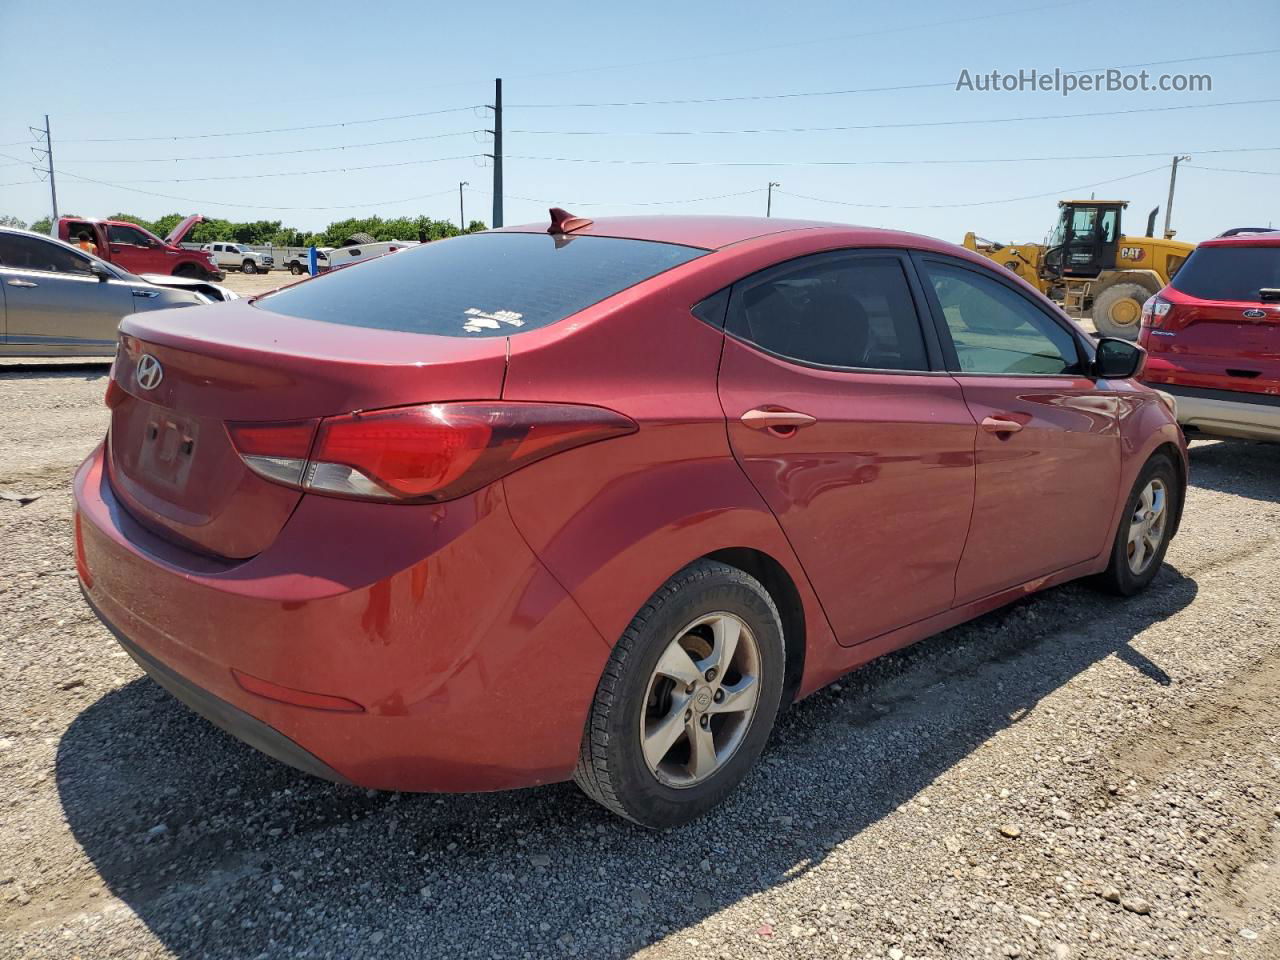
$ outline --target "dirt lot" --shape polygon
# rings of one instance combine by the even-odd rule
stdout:
[[[68,475],[106,428],[101,367],[0,373],[0,492],[40,495],[27,505],[0,499],[0,958],[550,957],[722,958],[726,957],[993,958],[1280,957],[1280,505],[1280,446],[1196,442],[1185,523],[1152,590],[1126,602],[1077,584],[1054,590],[888,658],[790,710],[758,770],[725,808],[707,820],[661,836],[620,823],[566,785],[512,794],[438,797],[372,793],[324,784],[263,758],[188,712],[137,671],[80,602],[73,571]]]

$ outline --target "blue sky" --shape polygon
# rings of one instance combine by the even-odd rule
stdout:
[[[507,224],[543,219],[549,202],[589,215],[656,213],[764,214],[766,183],[777,180],[773,215],[892,226],[959,241],[967,228],[997,240],[1039,240],[1050,226],[1058,197],[1093,194],[1133,201],[1126,232],[1141,232],[1147,210],[1165,201],[1169,159],[1176,151],[1193,157],[1180,171],[1173,221],[1181,239],[1201,240],[1233,225],[1280,223],[1280,148],[1280,117],[1280,102],[1023,122],[939,124],[1055,114],[1108,112],[1280,98],[1280,54],[1219,56],[1280,48],[1280,5],[1273,0],[1147,5],[1036,0],[1011,8],[924,1],[909,5],[852,3],[442,4],[396,2],[291,4],[0,2],[0,165],[0,212],[32,220],[49,212],[48,185],[31,181],[27,127],[52,117],[61,209],[82,214],[196,212],[235,219],[280,219],[307,228],[365,212],[458,218],[458,182],[466,180],[467,216],[490,220],[491,171],[486,164],[488,115],[496,75],[505,78]],[[1089,69],[1195,57],[1218,57],[1146,69],[1212,74],[1211,93],[980,93],[953,89],[961,70]],[[579,107],[568,104],[757,96],[912,85],[918,89],[706,103]],[[747,134],[708,131],[929,123],[933,125]],[[207,135],[311,125],[314,129],[232,136]],[[178,157],[265,153],[275,155],[173,160]],[[319,125],[429,112],[382,122]],[[1151,154],[1103,159],[1045,159],[1117,154]],[[92,138],[171,138],[93,143]]]

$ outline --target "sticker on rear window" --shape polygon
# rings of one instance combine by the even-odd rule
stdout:
[[[523,326],[523,314],[509,310],[503,310],[492,312],[485,312],[474,306],[465,310],[463,314],[469,318],[463,325],[463,329],[468,332],[478,332],[499,329],[501,324],[505,323],[515,327]]]

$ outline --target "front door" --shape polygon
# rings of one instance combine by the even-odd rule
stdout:
[[[123,316],[133,312],[133,286],[116,279],[103,281],[90,272],[90,259],[51,240],[24,234],[0,234],[0,281],[4,286],[7,321],[6,341],[10,351],[36,355],[42,352],[97,355],[110,355],[116,341],[116,329]]]
[[[111,260],[133,273],[149,273],[170,274],[172,266],[170,260],[175,254],[153,237],[134,226],[121,224],[106,224]]]
[[[975,501],[968,538],[956,581],[956,604],[977,599],[1095,557],[1108,546],[1111,519],[1120,487],[1121,455],[1117,399],[1101,384],[1085,375],[1083,350],[1068,322],[989,269],[944,257],[916,256],[938,322],[944,353],[978,426]]]
[[[973,499],[975,426],[955,379],[936,369],[942,364],[935,335],[920,324],[924,302],[904,254],[888,251],[822,253],[774,267],[739,282],[732,290],[718,384],[733,453],[780,523],[818,595],[841,644],[855,644],[949,608]]]

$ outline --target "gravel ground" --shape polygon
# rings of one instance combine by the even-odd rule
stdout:
[[[0,493],[40,494],[28,504],[0,498],[0,958],[454,957],[717,958],[727,957],[996,958],[1280,957],[1280,585],[1280,446],[1197,441],[1185,523],[1152,590],[1124,602],[1076,584],[1053,590],[887,658],[794,707],[783,719],[759,769],[717,815],[668,834],[647,833],[613,818],[566,785],[508,794],[436,797],[367,792],[316,781],[256,754],[188,712],[137,671],[80,602],[73,572],[68,475],[105,429],[103,368],[0,370]]]

